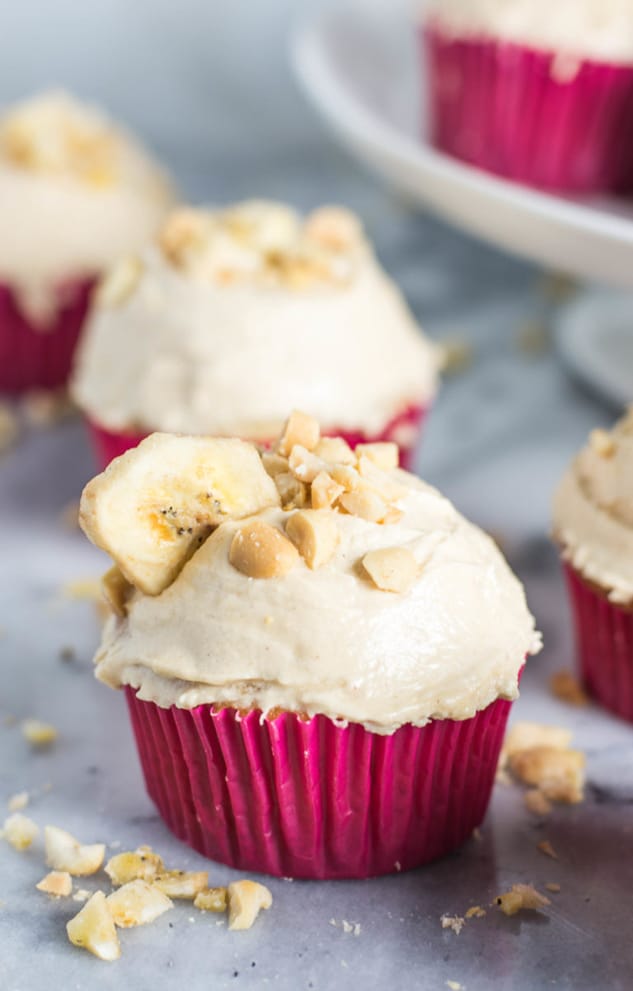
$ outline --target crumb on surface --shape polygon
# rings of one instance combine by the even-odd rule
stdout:
[[[549,682],[549,686],[552,693],[558,699],[571,705],[580,707],[588,705],[589,700],[588,696],[580,682],[572,672],[567,670],[560,670],[552,675]]]
[[[21,725],[22,734],[29,744],[34,747],[39,747],[43,748],[52,745],[56,740],[58,736],[58,731],[53,725],[36,719],[31,718],[23,721]]]
[[[532,813],[538,816],[543,817],[548,816],[552,808],[550,801],[539,788],[530,788],[524,794],[524,802],[527,809]]]
[[[549,857],[556,860],[558,859],[558,856],[552,845],[550,841],[545,839],[537,843],[537,848],[540,852]]]
[[[559,893],[561,890],[561,885],[557,882],[548,882],[543,886],[550,892],[555,893]]]
[[[465,914],[465,919],[475,918],[479,918],[483,917],[487,914],[485,909],[478,905],[474,905],[469,907]]]
[[[22,791],[13,795],[8,799],[7,804],[8,810],[11,812],[18,812],[23,810],[29,804],[29,795],[28,791]]]
[[[531,884],[514,884],[509,891],[501,894],[495,899],[496,903],[504,914],[510,916],[514,915],[521,911],[528,910],[538,910],[551,904],[549,899],[545,896],[539,893]]]
[[[447,914],[443,914],[440,920],[443,929],[451,929],[457,936],[460,933],[465,923],[465,918],[458,916],[451,916]]]
[[[39,834],[39,829],[33,820],[17,811],[5,819],[3,829],[1,835],[15,850],[22,851],[28,849]]]
[[[35,888],[57,898],[62,897],[68,897],[72,891],[72,879],[70,873],[63,871],[51,871],[38,882]]]

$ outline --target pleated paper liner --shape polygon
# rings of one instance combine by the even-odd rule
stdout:
[[[630,609],[609,601],[606,593],[587,581],[569,564],[565,564],[564,569],[572,606],[575,625],[577,654],[584,683],[590,695],[606,708],[622,718],[633,723],[633,613]]]
[[[380,441],[395,441],[400,449],[400,466],[407,469],[412,469],[418,440],[428,408],[423,406],[410,406],[387,424],[383,431],[372,435],[367,435],[360,432],[340,431],[334,430],[326,431],[327,435],[342,436],[352,447],[359,443],[364,443]],[[94,421],[88,421],[89,428],[98,463],[101,469],[107,467],[111,460],[138,444],[147,435],[146,433],[114,432],[107,430]]]
[[[88,309],[93,282],[88,280],[63,285],[58,288],[53,312],[42,325],[34,324],[21,308],[17,296],[11,287],[0,283],[0,391],[18,394],[33,389],[58,389],[67,383],[78,338]]]
[[[462,844],[483,819],[488,804],[511,702],[498,700],[465,721],[436,720],[419,729],[407,724],[389,735],[373,734],[358,724],[341,726],[321,714],[308,720],[287,712],[268,720],[257,710],[242,716],[235,710],[204,705],[193,709],[165,708],[138,699],[133,688],[125,689],[147,788],[167,826],[182,840],[207,857],[239,869],[295,878],[363,878],[412,869],[442,856]]]
[[[633,189],[633,67],[580,59],[507,42],[456,39],[431,26],[422,32],[420,39],[426,54],[432,140],[438,148],[471,164],[513,180],[549,190],[574,193],[627,192]]]

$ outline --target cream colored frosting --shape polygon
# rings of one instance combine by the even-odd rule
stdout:
[[[593,431],[588,444],[573,461],[563,478],[554,498],[554,536],[563,547],[563,554],[580,573],[603,588],[613,602],[626,603],[633,601],[633,411],[630,410],[616,425],[611,433]]]
[[[122,253],[136,250],[156,231],[172,199],[169,186],[156,165],[130,135],[115,127],[102,115],[61,92],[43,95],[7,111],[0,119],[0,280],[12,283],[35,308],[47,290],[66,279],[99,274]]]
[[[113,306],[110,292],[93,313],[80,351],[72,388],[75,399],[89,416],[110,430],[152,430],[249,436],[254,439],[267,439],[277,432],[290,408],[300,407],[318,418],[325,428],[378,430],[410,404],[427,404],[436,390],[438,351],[421,333],[399,290],[379,266],[355,219],[346,211],[323,209],[303,220],[294,211],[280,205],[255,202],[216,212],[190,211],[193,246],[166,257],[165,238],[143,251],[134,286]],[[343,226],[342,243],[327,243],[329,217]]]
[[[430,0],[425,10],[426,17],[457,37],[485,36],[556,52],[626,64],[633,62],[633,4],[627,0],[519,0]]]
[[[540,641],[521,586],[491,539],[467,521],[436,490],[397,468],[387,479],[401,489],[397,503],[402,515],[398,522],[380,524],[332,510],[341,539],[331,560],[313,572],[301,559],[283,578],[248,578],[229,563],[229,547],[240,522],[223,522],[189,561],[175,581],[155,598],[134,591],[126,617],[109,619],[96,660],[97,677],[115,687],[129,685],[139,689],[139,697],[164,706],[192,707],[204,703],[231,703],[240,707],[277,708],[357,722],[376,732],[388,733],[405,723],[422,725],[432,718],[466,719],[498,698],[516,698],[518,673],[527,654],[539,650]],[[371,549],[405,547],[415,556],[419,573],[407,591],[396,593],[377,589],[359,563]],[[290,512],[272,508],[259,514],[259,519],[282,529]]]

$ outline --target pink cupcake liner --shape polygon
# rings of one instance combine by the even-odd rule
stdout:
[[[437,147],[464,161],[513,180],[546,189],[580,193],[607,191],[624,192],[633,189],[633,67],[569,58],[511,43],[488,40],[460,40],[444,35],[440,29],[432,27],[421,32],[428,68],[432,139]],[[566,62],[571,68],[567,78],[563,73]]]
[[[0,391],[18,393],[33,389],[58,389],[66,384],[70,373],[73,355],[82,325],[88,308],[94,280],[84,280],[62,285],[56,290],[57,304],[55,311],[44,327],[35,326],[20,308],[16,294],[8,284],[0,284]]]
[[[330,435],[343,437],[352,447],[359,443],[383,441],[395,441],[400,449],[400,467],[410,470],[413,466],[417,443],[428,408],[423,406],[411,406],[389,422],[382,432],[371,435],[366,435],[360,432],[341,431],[333,430],[326,432]],[[148,433],[111,432],[94,421],[87,420],[98,463],[103,470],[112,459],[119,456],[129,449],[136,446]]]
[[[134,689],[126,688],[126,695],[148,792],[168,827],[183,841],[210,858],[239,869],[297,878],[363,878],[414,868],[442,856],[462,844],[483,819],[488,804],[511,702],[499,700],[465,721],[436,720],[419,729],[407,724],[388,736],[371,733],[358,724],[342,726],[321,715],[305,720],[289,712],[265,719],[258,710],[241,716],[235,710],[204,705],[192,709],[164,708],[137,698]]]
[[[603,706],[622,718],[633,723],[633,612],[608,600],[606,596],[582,578],[572,566],[566,563],[564,569],[574,615],[577,654],[584,682],[589,693]]]

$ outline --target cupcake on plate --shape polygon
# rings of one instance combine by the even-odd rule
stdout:
[[[553,534],[562,554],[575,623],[577,651],[582,676],[589,693],[604,706],[623,718],[633,721],[633,408],[608,432],[600,429],[592,431],[587,445],[576,457],[563,477],[554,499]]]
[[[326,207],[304,217],[285,205],[254,200],[220,210],[178,209],[168,218],[156,242],[114,268],[102,286],[79,353],[72,386],[74,398],[89,419],[103,465],[152,431],[235,436],[266,443],[279,433],[288,409],[301,405],[320,419],[326,433],[343,433],[350,442],[398,440],[406,460],[412,454],[422,419],[436,391],[438,352],[422,334],[398,289],[382,270],[364,236],[359,220],[346,209]]]
[[[112,608],[96,658],[96,676],[112,687],[125,689],[147,788],[167,825],[185,842],[212,858],[237,867],[284,876],[323,878],[372,876],[416,867],[459,846],[482,820],[489,798],[506,721],[524,661],[540,644],[521,587],[491,539],[467,521],[436,490],[398,468],[395,444],[361,444],[353,451],[342,438],[321,438],[316,420],[294,412],[273,451],[263,452],[241,440],[154,434],[116,460],[83,491],[80,516],[85,533],[116,561],[103,583]]]
[[[133,252],[156,231],[171,199],[168,185],[157,167],[135,141],[92,108],[63,93],[47,93],[8,109],[0,117],[0,218],[3,234],[0,238],[0,391],[19,392],[30,389],[54,389],[66,384],[73,352],[96,278],[124,252]]]
[[[633,181],[633,5],[627,0],[461,0],[430,0],[424,10],[421,37],[426,62],[432,139],[439,148],[467,162],[510,179],[551,190],[575,193],[631,191]]]

